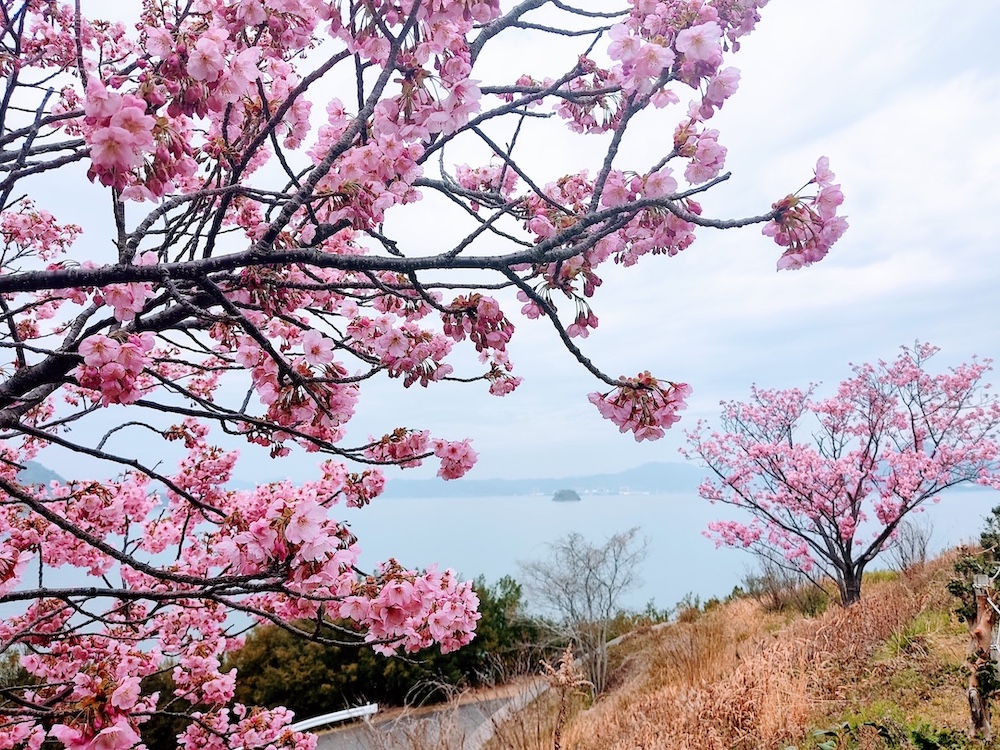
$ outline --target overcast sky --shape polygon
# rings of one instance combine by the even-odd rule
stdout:
[[[601,418],[585,396],[601,386],[563,350],[547,323],[517,318],[516,307],[508,311],[517,328],[510,353],[524,384],[502,400],[488,395],[482,384],[403,389],[398,381],[367,383],[351,435],[358,442],[401,425],[424,428],[448,439],[471,438],[481,457],[473,478],[566,476],[617,471],[649,461],[677,461],[684,430],[700,418],[714,420],[720,400],[746,398],[751,383],[770,388],[822,383],[820,393],[850,374],[848,363],[894,358],[899,346],[923,339],[941,346],[941,364],[1000,355],[997,306],[1000,193],[1000,75],[994,35],[1000,24],[1000,4],[974,0],[960,5],[921,0],[904,4],[849,0],[773,0],[762,12],[762,22],[729,63],[742,70],[740,89],[713,121],[730,153],[726,164],[734,177],[703,200],[706,215],[721,218],[759,214],[810,178],[817,157],[827,155],[843,189],[850,229],[822,263],[800,271],[776,273],[780,249],[754,227],[726,232],[701,231],[695,245],[675,258],[648,257],[632,269],[601,268],[605,281],[593,303],[601,326],[583,345],[585,353],[613,377],[649,370],[656,376],[691,383],[695,393],[681,422],[660,442],[638,444]],[[559,129],[524,147],[538,169],[553,178],[599,157],[606,138],[580,142]],[[620,154],[619,168],[646,168],[668,150],[677,114],[676,109],[643,115],[641,135]],[[548,60],[558,73],[580,48],[541,43],[529,35],[486,65],[502,66],[507,80]],[[250,481],[311,475],[316,457],[301,454],[280,462],[263,461],[246,449],[239,478]],[[439,236],[443,220],[425,204],[403,218],[413,249],[427,253]],[[92,211],[75,197],[65,210]],[[431,476],[435,468],[429,465],[406,476]]]
[[[780,250],[755,227],[726,233],[701,231],[696,244],[676,258],[647,257],[634,269],[601,268],[605,282],[594,301],[601,327],[582,344],[586,354],[612,377],[646,371],[694,386],[691,408],[663,441],[638,444],[601,418],[585,396],[601,385],[576,364],[544,321],[527,321],[508,310],[518,328],[510,352],[524,384],[502,400],[489,396],[482,384],[403,389],[398,381],[367,382],[350,436],[355,443],[405,424],[450,439],[471,438],[481,458],[470,479],[560,477],[619,471],[650,461],[678,461],[684,431],[699,419],[716,420],[720,400],[747,398],[750,386],[787,387],[818,383],[821,394],[850,374],[849,363],[893,358],[899,346],[919,339],[940,345],[942,367],[971,357],[1000,357],[998,293],[1000,282],[1000,67],[995,50],[1000,4],[978,0],[958,4],[927,0],[899,3],[864,0],[770,0],[759,26],[729,63],[742,69],[741,88],[712,122],[728,149],[732,178],[703,201],[706,215],[721,218],[759,214],[809,179],[817,157],[827,155],[843,189],[851,229],[821,264],[794,272],[775,272]],[[647,510],[635,497],[618,503],[586,498],[583,504],[500,505],[443,502],[439,508],[389,499],[354,521],[370,563],[393,553],[414,566],[438,560],[470,575],[516,573],[515,558],[543,555],[542,541],[572,530],[583,530],[590,539],[640,523],[652,540],[646,587],[636,595],[669,605],[687,590],[723,594],[738,580],[743,558],[712,555],[710,543],[696,534],[711,511],[698,506]],[[70,180],[49,183],[39,198],[53,203],[61,219],[99,227],[85,236],[94,259],[109,263],[113,249],[98,225],[107,219],[107,195]],[[532,168],[551,179],[599,159],[605,139],[594,138],[592,152],[558,127],[525,146]],[[551,63],[550,74],[565,70],[579,48],[549,44],[527,35],[487,65],[504,66],[504,81]],[[646,168],[668,150],[677,112],[643,113],[642,132],[620,155],[619,168]],[[244,444],[236,476],[244,482],[314,476],[316,457],[300,453],[278,462]],[[433,253],[449,223],[426,202],[396,220],[410,251]],[[115,437],[113,449],[173,471],[173,447],[124,431]],[[68,478],[106,474],[109,469],[51,449],[40,460]],[[935,544],[952,544],[971,532],[948,525],[977,515],[947,513],[941,506]],[[115,426],[123,413],[109,409],[76,430]],[[402,476],[432,476],[437,467],[428,465]],[[85,0],[83,9],[101,11],[104,3]]]
[[[651,460],[677,460],[684,430],[698,418],[715,419],[720,399],[745,399],[752,383],[767,387],[803,386],[815,381],[829,390],[850,374],[849,363],[893,358],[901,345],[920,339],[941,346],[940,365],[1000,354],[998,322],[1000,175],[1000,72],[993,35],[1000,24],[1000,6],[994,3],[872,3],[865,0],[773,0],[762,12],[762,21],[731,62],[742,70],[740,89],[713,121],[729,151],[730,181],[704,201],[707,215],[722,217],[757,214],[808,179],[817,156],[827,155],[846,196],[844,210],[852,227],[822,263],[803,270],[778,273],[773,269],[780,250],[756,228],[721,233],[702,231],[696,244],[676,258],[646,258],[637,268],[608,273],[594,305],[602,324],[583,349],[612,376],[648,370],[659,376],[691,383],[695,392],[683,420],[664,440],[639,445],[600,418],[585,396],[599,385],[562,350],[544,323],[518,320],[511,354],[525,382],[517,392],[500,400],[488,396],[481,387],[441,387],[423,392],[404,392],[392,383],[367,396],[357,427],[374,431],[388,420],[431,428],[446,438],[471,437],[480,455],[476,478],[566,476],[624,469]],[[661,152],[675,121],[666,120],[665,129],[625,155],[644,163]]]

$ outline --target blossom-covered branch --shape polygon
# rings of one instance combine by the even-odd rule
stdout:
[[[469,441],[396,424],[354,446],[345,435],[369,380],[383,375],[410,386],[436,387],[447,381],[484,382],[493,396],[507,395],[520,384],[511,356],[518,294],[523,318],[548,317],[558,341],[611,391],[590,396],[600,412],[640,440],[656,438],[677,419],[689,387],[661,377],[614,378],[588,358],[579,344],[598,325],[605,263],[629,266],[690,248],[697,231],[758,225],[782,247],[779,269],[818,262],[847,226],[837,213],[842,197],[823,158],[803,188],[744,218],[706,216],[698,200],[727,176],[721,134],[707,123],[738,87],[739,74],[725,62],[755,25],[764,0],[634,0],[593,12],[555,0],[527,0],[505,10],[498,0],[205,0],[106,4],[104,20],[82,15],[83,3],[1,0],[0,14],[0,299],[0,602],[6,606],[0,651],[16,650],[35,684],[6,691],[0,709],[0,746],[38,749],[46,736],[70,747],[132,748],[143,721],[181,697],[201,707],[178,741],[188,748],[310,748],[313,739],[288,729],[289,714],[232,705],[234,674],[219,671],[248,615],[262,621],[331,623],[381,651],[460,647],[474,637],[476,595],[450,571],[414,571],[391,559],[367,574],[357,571],[357,541],[337,515],[338,505],[365,506],[383,489],[380,465],[410,467],[432,459],[445,479],[461,477],[477,459]],[[276,459],[298,449],[318,454],[323,479],[236,491],[229,486],[237,455],[218,446],[224,435]],[[497,74],[481,61],[524,33],[580,42],[577,51],[552,78],[511,65]],[[553,180],[529,145],[531,134],[560,121],[597,159]],[[26,461],[68,451],[106,467],[101,476],[27,487],[17,478]],[[639,112],[656,110],[673,138],[639,165],[624,163]],[[177,696],[142,695],[138,682],[168,660]],[[449,230],[423,236],[409,224],[419,202]],[[73,223],[57,198],[65,190],[87,207]],[[453,352],[467,345],[479,358],[471,367]],[[66,584],[53,570],[76,569],[80,584]],[[140,436],[162,445],[143,457]],[[476,163],[450,162],[458,150]]]

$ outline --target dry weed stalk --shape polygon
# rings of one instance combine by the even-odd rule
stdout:
[[[558,699],[555,692],[547,689],[525,706],[500,722],[494,724],[491,739],[483,746],[483,750],[550,750],[555,732],[558,713]]]
[[[407,708],[393,720],[377,723],[366,721],[366,746],[379,750],[453,750],[464,747],[467,731],[461,716],[462,702],[460,693],[453,690],[444,708],[417,709]]]
[[[579,694],[583,688],[589,688],[593,687],[580,670],[573,655],[571,647],[568,646],[561,656],[557,667],[553,667],[549,662],[543,661],[543,670],[552,688],[558,696],[558,710],[553,735],[553,750],[561,750],[561,735],[568,715],[570,698],[575,694]]]

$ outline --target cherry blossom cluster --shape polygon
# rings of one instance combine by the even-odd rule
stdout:
[[[737,50],[739,38],[753,30],[764,2],[730,2],[706,3],[699,1],[643,2],[635,2],[628,20],[610,29],[607,55],[614,64],[608,69],[589,58],[580,58],[577,77],[571,78],[555,108],[577,132],[598,132],[620,127],[625,102],[647,101],[659,108],[681,101],[671,82],[679,81],[700,92],[675,132],[673,156],[685,159],[684,177],[691,186],[708,183],[721,175],[727,151],[719,142],[719,132],[702,124],[738,90],[739,70],[722,66],[727,45]],[[550,290],[560,289],[578,305],[570,334],[583,336],[598,323],[589,305],[580,307],[580,297],[590,297],[601,279],[594,270],[607,256],[629,266],[648,253],[673,255],[691,244],[701,208],[693,199],[676,200],[677,210],[651,210],[639,213],[626,228],[599,240],[594,249],[581,253],[570,261],[536,269],[546,281],[534,290],[540,298],[551,302]],[[841,195],[822,159],[813,182],[823,189],[815,199],[791,196],[773,206],[776,217],[764,230],[786,249],[778,269],[793,268],[820,259],[846,228],[846,222],[835,214]],[[544,195],[528,194],[525,205],[526,227],[538,242],[550,242],[574,227],[597,186],[584,172],[545,186]],[[600,186],[602,207],[626,206],[640,198],[670,198],[678,189],[669,166],[637,176],[611,169]],[[522,291],[523,312],[531,318],[546,314],[539,302]],[[522,75],[517,85],[542,89],[553,84]],[[575,278],[584,280],[583,289],[576,289]]]
[[[651,440],[663,437],[664,430],[681,419],[677,412],[686,408],[685,398],[691,394],[691,387],[683,383],[662,383],[645,371],[634,378],[622,378],[621,385],[607,393],[591,393],[588,398],[595,405],[602,416],[619,426],[621,432],[631,431],[636,441]]]
[[[506,198],[510,197],[517,187],[519,178],[517,172],[505,165],[498,165],[494,164],[473,168],[464,164],[456,166],[455,177],[460,186],[468,190],[489,194],[498,194]],[[475,211],[479,211],[480,205],[478,200],[473,199],[470,203],[470,208]]]
[[[364,351],[384,364],[390,377],[401,377],[407,387],[416,383],[426,386],[431,382],[443,379],[453,371],[452,366],[444,361],[452,349],[453,341],[450,337],[434,334],[421,328],[411,320],[399,325],[388,314],[377,317],[359,316],[353,319],[347,329],[352,341]]]
[[[429,431],[415,431],[399,428],[389,435],[371,443],[367,450],[367,455],[378,462],[393,463],[403,468],[418,466],[422,463],[421,458],[429,453],[430,435]]]
[[[778,269],[795,269],[810,265],[824,258],[832,245],[841,237],[848,227],[846,219],[836,213],[844,198],[839,185],[831,184],[835,176],[829,169],[829,161],[825,156],[817,161],[814,178],[806,185],[816,185],[817,191],[813,196],[790,195],[772,205],[776,213],[775,218],[764,226],[763,234],[774,238],[775,242],[786,249],[777,264]]]
[[[759,20],[759,10],[768,0],[721,0],[707,4],[701,0],[630,0],[633,8],[627,24],[645,38],[662,38],[683,54],[689,55],[695,59],[711,59],[722,52],[721,43],[723,35],[728,39],[728,45],[738,51],[738,40],[752,31]],[[720,44],[717,51],[715,44]]]
[[[468,582],[459,582],[451,569],[440,573],[433,568],[421,575],[402,569],[394,560],[381,565],[373,584],[363,582],[356,587],[356,594],[345,599],[340,608],[341,615],[367,627],[367,639],[377,651],[387,654],[401,648],[411,653],[427,647],[433,643],[440,643],[443,651],[453,651],[472,640],[470,631],[480,616],[476,610],[478,599]]]
[[[0,544],[0,595],[5,594],[16,587],[25,568],[32,557],[31,553],[6,541]]]
[[[167,96],[167,116],[177,117],[183,114],[205,117],[210,110],[220,112],[249,93],[251,84],[261,77],[258,67],[262,53],[261,46],[251,47],[234,54],[236,43],[229,38],[231,29],[219,26],[174,36],[164,27],[150,25],[145,28],[145,48],[153,61],[159,61],[159,65],[154,65],[155,75],[140,80],[152,89],[155,81],[163,87],[157,93]],[[249,10],[250,17],[260,25],[264,19],[257,19],[256,10]]]
[[[83,750],[87,748],[120,748],[133,747],[141,741],[131,717],[134,713],[149,711],[154,701],[140,696],[140,678],[157,670],[156,652],[146,653],[138,652],[122,643],[112,645],[110,658],[101,663],[88,665],[89,669],[72,674],[73,692],[66,699],[89,708],[89,720],[85,722],[70,721],[53,725],[49,735],[73,750]],[[52,664],[28,657],[22,664],[37,677],[66,678],[65,665],[53,675]],[[70,656],[69,662],[77,661]]]
[[[718,143],[719,131],[712,129],[697,130],[694,120],[679,126],[675,134],[675,149],[680,155],[689,159],[685,172],[685,179],[691,184],[701,184],[717,177],[724,166],[727,149]]]
[[[463,341],[467,336],[479,352],[490,350],[502,352],[511,338],[514,328],[494,298],[474,293],[468,297],[460,296],[454,300],[451,311],[443,314],[443,333],[456,341]]]
[[[155,344],[155,337],[149,332],[141,334],[128,334],[121,340],[115,337],[97,334],[86,339],[80,344],[79,352],[84,362],[75,372],[75,376],[82,387],[100,392],[101,404],[132,404],[141,397],[143,385],[142,373],[151,361],[150,356]]]
[[[128,322],[134,319],[136,315],[142,311],[145,304],[154,294],[153,285],[148,282],[108,285],[94,294],[94,302],[98,304],[107,304],[113,308],[115,319],[121,322]],[[136,260],[139,265],[151,265],[156,263],[157,259],[154,253],[148,252],[143,254]]]
[[[178,746],[187,750],[229,750],[228,738],[237,737],[246,743],[243,747],[264,748],[279,750],[315,750],[317,743],[317,735],[289,730],[293,717],[291,712],[281,707],[274,709],[253,708],[237,703],[232,709],[224,708],[210,713],[196,712],[191,715],[194,720],[178,738]]]
[[[288,372],[273,358],[258,354],[258,362],[250,370],[260,402],[266,406],[265,419],[281,428],[290,428],[299,434],[330,442],[338,441],[342,436],[345,424],[353,414],[359,391],[355,385],[333,382],[322,385],[315,383],[316,374],[305,360],[307,355]],[[256,432],[248,425],[248,435],[256,435],[253,442],[274,446],[276,455],[284,455],[288,447],[278,447],[289,439],[292,434],[279,430],[266,436]],[[340,379],[347,373],[335,364],[326,364],[320,372],[334,382]],[[304,444],[307,448],[311,443],[305,439]]]
[[[435,457],[441,458],[441,467],[438,472],[438,476],[444,479],[454,479],[462,477],[475,463],[478,454],[472,449],[469,440],[457,441],[445,441],[437,438],[433,443]]]
[[[453,571],[412,571],[390,560],[369,577],[356,576],[357,542],[346,526],[330,517],[330,508],[339,501],[357,504],[357,488],[365,479],[349,475],[341,463],[326,462],[321,479],[296,487],[288,481],[241,492],[223,490],[235,466],[235,456],[208,445],[205,428],[192,420],[176,428],[175,435],[189,450],[165,498],[157,497],[145,475],[128,475],[124,480],[78,486],[53,483],[46,505],[93,538],[125,534],[132,523],[147,520],[146,533],[118,561],[56,525],[40,526],[8,503],[1,512],[11,540],[2,547],[4,591],[19,583],[26,559],[41,554],[47,566],[71,565],[86,568],[95,576],[109,573],[115,565],[132,590],[158,592],[180,588],[178,603],[150,607],[140,601],[120,602],[94,621],[100,632],[67,637],[63,630],[78,611],[67,602],[45,598],[0,625],[3,643],[30,633],[33,648],[21,664],[45,686],[32,698],[43,701],[56,698],[78,708],[51,729],[49,735],[70,747],[128,748],[136,744],[141,723],[168,696],[140,695],[139,681],[160,669],[165,658],[176,660],[173,675],[178,697],[199,696],[201,723],[246,732],[252,727],[273,742],[290,747],[308,747],[307,737],[287,730],[291,715],[231,707],[235,673],[221,671],[222,656],[239,641],[229,635],[228,609],[218,601],[201,600],[196,581],[233,586],[281,579],[283,592],[249,593],[241,608],[293,620],[317,617],[321,606],[331,607],[335,617],[354,620],[373,646],[386,654],[401,648],[413,652],[438,642],[448,651],[470,642],[475,628],[477,599],[469,584],[458,580]],[[169,574],[177,580],[159,579],[143,556],[161,554],[184,541]],[[46,735],[24,721],[0,726],[3,740],[39,742]],[[469,445],[434,443],[448,468],[468,461]],[[196,722],[180,742],[218,742]],[[193,524],[201,533],[189,536],[185,530]]]
[[[428,431],[414,431],[400,428],[376,441],[372,441],[366,450],[366,455],[379,463],[392,463],[404,468],[420,466],[423,458],[433,454],[441,460],[441,465],[437,475],[445,479],[456,479],[461,477],[474,465],[477,455],[468,441],[447,441],[439,439],[432,439]]]
[[[35,208],[35,203],[29,199],[25,198],[17,202],[15,209],[0,212],[0,238],[2,238],[5,261],[9,256],[24,253],[35,253],[42,261],[48,261],[66,252],[72,245],[82,230],[77,224],[59,224],[49,211]]]
[[[627,20],[612,27],[606,52],[613,65],[603,68],[591,58],[581,56],[578,68],[579,74],[568,82],[565,94],[555,108],[575,132],[603,132],[617,127],[623,115],[622,105],[640,96],[660,108],[679,102],[678,94],[666,83],[675,79],[695,89],[703,89],[701,100],[691,105],[698,119],[709,119],[738,88],[739,72],[734,68],[721,69],[726,41],[738,50],[738,39],[751,31],[759,18],[757,9],[766,3],[744,1],[707,3],[700,0],[660,2],[635,1]],[[526,75],[519,80],[520,85],[537,83]],[[539,84],[546,87],[552,82],[546,79]]]
[[[582,55],[579,61],[580,75],[573,77],[565,86],[565,93],[555,105],[555,112],[565,121],[572,132],[592,134],[607,132],[615,129],[621,123],[622,109],[622,96],[618,90],[618,80],[613,71],[600,67],[596,62]],[[541,86],[546,87],[552,84],[551,78],[541,81]]]
[[[608,48],[608,56],[619,63],[614,70],[618,78],[623,81],[623,91],[627,93],[648,91],[653,83],[667,67],[672,66],[675,60],[674,51],[661,44],[645,41],[639,36],[634,34],[625,24],[618,24],[611,29],[609,36],[612,41]]]
[[[111,91],[99,80],[91,79],[87,87],[84,108],[86,116],[80,127],[90,148],[91,167],[88,175],[136,200],[156,199],[176,189],[175,181],[182,183],[195,174],[197,167],[184,128],[173,127],[173,121],[147,114],[148,102],[134,94]]]
[[[428,131],[410,126],[400,127],[397,121],[399,115],[394,102],[383,102],[375,114],[373,139],[347,150],[339,160],[337,170],[327,174],[318,186],[329,198],[314,208],[314,214],[330,225],[345,219],[354,227],[376,227],[383,222],[386,209],[418,200],[419,195],[412,188],[412,182],[423,174],[417,162],[423,153],[423,147],[416,140],[422,135],[430,136]],[[342,134],[349,122],[338,100],[328,108],[329,125],[319,131],[319,139],[309,153],[317,164]],[[311,225],[303,234],[303,240],[311,243],[315,230]]]
[[[539,267],[537,271],[544,280],[535,292],[551,302],[549,290],[558,289],[575,301],[577,306],[571,334],[583,336],[598,323],[597,317],[582,298],[592,297],[603,281],[595,269],[609,258],[626,266],[634,265],[644,254],[660,254],[675,255],[693,242],[695,225],[677,213],[697,217],[701,212],[701,206],[691,198],[677,199],[678,212],[656,207],[637,212],[624,229],[607,235],[596,242],[593,248],[562,262]],[[584,210],[593,193],[593,185],[585,172],[545,185],[546,200],[531,195],[526,202],[527,227],[539,241],[550,240],[575,224],[575,212]],[[628,174],[612,169],[606,178],[601,196],[601,207],[627,206],[636,200],[672,197],[679,187],[670,167],[662,167],[645,175]],[[537,304],[522,291],[518,296],[525,304],[521,312],[532,319],[545,313]]]

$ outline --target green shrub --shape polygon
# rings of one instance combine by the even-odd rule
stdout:
[[[161,695],[158,704],[158,712],[139,727],[142,739],[148,750],[173,750],[177,748],[176,736],[185,730],[190,722],[188,715],[194,710],[208,708],[203,706],[194,706],[189,702],[175,696],[174,692],[176,687],[172,674],[175,662],[165,661],[160,670],[142,680],[142,693],[147,695],[157,691]]]
[[[893,707],[882,707],[877,704],[872,706],[862,715],[852,715],[842,722],[829,728],[813,731],[803,747],[818,750],[851,750],[863,748],[880,748],[906,750],[963,750],[979,746],[967,738],[964,732],[936,726],[924,721],[909,723],[901,713]]]
[[[247,704],[269,707],[284,705],[303,718],[369,702],[397,705],[432,702],[447,698],[454,689],[494,683],[518,672],[530,671],[536,664],[532,645],[540,640],[537,625],[521,616],[521,586],[507,576],[490,588],[481,578],[474,584],[480,599],[480,617],[475,641],[454,653],[442,654],[435,647],[413,655],[382,657],[363,644],[328,645],[310,641],[273,625],[258,626],[248,635],[244,647],[226,656],[225,668],[237,668],[236,700]],[[327,627],[320,635],[344,641],[344,634]]]
[[[1000,506],[995,506],[985,520],[984,527],[980,535],[980,549],[962,548],[959,558],[953,566],[956,576],[947,583],[947,589],[957,600],[954,610],[962,621],[971,622],[975,619],[976,607],[972,579],[975,574],[986,574],[991,576],[995,573],[1000,555]]]

